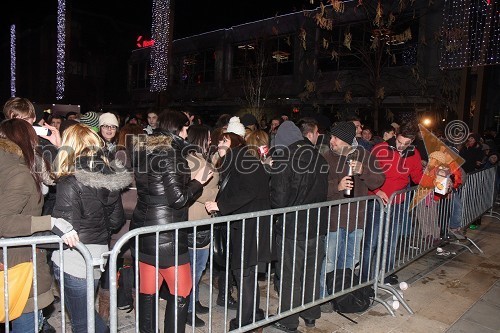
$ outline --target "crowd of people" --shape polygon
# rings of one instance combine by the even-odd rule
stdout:
[[[374,276],[373,260],[383,222],[377,219],[384,205],[392,204],[395,224],[386,270],[394,268],[396,241],[408,224],[408,202],[392,194],[416,184],[434,190],[438,171],[447,168],[451,185],[441,196],[429,191],[433,201],[452,196],[453,208],[450,214],[450,233],[461,238],[461,210],[458,192],[468,172],[497,165],[496,136],[492,131],[484,139],[473,132],[462,147],[456,147],[441,137],[443,144],[428,152],[420,130],[412,123],[386,125],[378,136],[358,118],[350,118],[326,128],[314,118],[304,118],[294,122],[283,116],[260,122],[251,113],[240,117],[223,114],[212,128],[202,124],[201,118],[188,112],[169,110],[147,112],[144,124],[140,115],[125,117],[108,112],[48,116],[37,111],[29,100],[15,96],[6,102],[3,109],[5,119],[0,125],[0,158],[3,167],[0,174],[0,237],[27,236],[50,230],[61,236],[68,248],[40,250],[43,255],[38,255],[38,309],[45,309],[54,299],[51,280],[65,289],[65,305],[70,317],[73,332],[86,332],[86,287],[83,257],[71,248],[79,241],[86,246],[94,258],[109,250],[112,235],[124,227],[132,229],[280,208],[372,195],[379,197],[383,205],[372,201],[351,205],[333,205],[330,210],[312,209],[273,216],[232,221],[229,228],[219,228],[229,239],[229,268],[219,267],[217,304],[237,311],[231,322],[231,330],[264,318],[256,275],[274,273],[274,286],[280,297],[280,308],[282,312],[322,297],[329,292],[324,283],[338,269],[361,269],[363,281]],[[199,283],[208,261],[212,239],[210,226],[143,235],[130,244],[132,254],[139,253],[139,297],[136,301],[140,332],[156,332],[156,294],[162,286],[168,291],[161,295],[167,302],[164,320],[164,332],[184,332],[186,324],[198,327],[206,324],[198,315],[209,312],[199,299]],[[272,325],[285,332],[297,332],[300,316],[312,328],[322,312],[333,312],[332,303],[326,303],[279,320]],[[96,269],[94,275],[99,295],[99,311],[95,315],[96,332],[106,332],[109,313],[109,283],[107,276]],[[34,332],[31,323],[38,318],[43,322],[44,312],[34,313],[31,297],[22,315],[12,321],[13,331]],[[436,219],[427,210],[417,215],[421,233],[432,242],[441,236]],[[31,246],[9,251],[9,266],[31,260]],[[131,184],[136,188],[132,203],[122,200]],[[49,129],[46,135],[37,135],[32,125]],[[61,260],[64,264],[64,282],[60,280]],[[398,282],[395,275],[386,277],[388,283]],[[231,291],[235,287],[238,291],[236,300]],[[273,271],[266,270],[272,261]]]

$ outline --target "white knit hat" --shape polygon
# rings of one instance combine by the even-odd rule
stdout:
[[[244,138],[245,136],[245,128],[241,122],[239,117],[235,116],[230,119],[226,130],[225,132],[228,133],[233,133],[238,135]]]
[[[108,113],[110,112],[102,114],[99,118],[99,127],[105,125],[107,125],[119,127],[118,119],[116,117],[113,113]]]

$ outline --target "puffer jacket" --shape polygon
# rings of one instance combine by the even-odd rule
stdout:
[[[134,229],[149,226],[159,226],[177,222],[188,221],[188,207],[202,191],[202,184],[196,180],[191,180],[191,173],[186,158],[188,143],[181,138],[166,132],[160,131],[151,136],[141,136],[134,138],[132,163],[136,181],[138,200],[133,216],[130,229]],[[159,262],[160,268],[167,268],[175,265],[176,241],[175,231],[161,232],[159,238]],[[152,233],[139,237],[139,260],[151,265],[155,265],[156,245],[156,235]],[[185,229],[178,232],[178,266],[189,262],[189,256],[187,244],[187,233]],[[132,253],[135,254],[135,242],[133,239],[130,244]]]
[[[0,139],[0,237],[16,237],[29,236],[36,232],[51,230],[51,216],[40,216],[42,209],[43,201],[38,194],[37,187],[41,185],[35,183],[24,161],[21,149],[11,141],[6,139]],[[37,249],[37,276],[38,308],[43,309],[52,303],[53,295],[50,288],[52,281],[45,250]],[[8,264],[10,268],[18,264],[32,260],[32,246],[8,248]],[[33,287],[23,313],[34,312]],[[3,251],[0,249],[0,259],[3,264]]]
[[[126,171],[116,172],[109,167],[98,157],[79,157],[74,175],[62,177],[57,183],[56,201],[53,212],[53,217],[60,217],[70,222],[78,233],[80,241],[84,244],[108,244],[112,232],[120,228],[124,224],[125,220],[120,191],[132,183],[132,174]]]

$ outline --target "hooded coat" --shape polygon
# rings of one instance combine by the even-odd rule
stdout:
[[[56,200],[53,211],[52,216],[62,218],[71,223],[81,242],[86,245],[94,258],[99,258],[103,252],[107,251],[111,233],[120,229],[125,222],[125,218],[121,198],[121,190],[127,187],[132,181],[132,173],[124,171],[116,172],[105,163],[100,156],[90,157],[82,156],[77,159],[74,174],[62,177],[57,181],[56,192]],[[83,257],[76,251],[67,248],[64,252],[64,272],[79,278],[86,278]],[[52,260],[58,266],[60,261],[60,251],[53,251]],[[95,268],[94,273],[95,278],[100,278],[100,271]]]
[[[304,139],[299,129],[290,121],[285,121],[278,129],[275,140],[275,151],[273,155],[273,162],[271,180],[271,208],[282,208],[327,201],[328,169],[327,162],[312,145],[309,141]],[[279,215],[275,229],[277,234],[282,235],[284,229],[285,237],[289,239],[295,239],[295,231],[297,231],[297,240],[303,240],[316,238],[318,230],[320,235],[325,235],[327,231],[327,210],[321,213],[322,219],[318,222],[318,210],[313,209],[308,212],[300,211],[296,218],[296,214],[292,212],[286,215],[286,223],[283,227],[283,216]],[[306,223],[309,216],[309,224]]]
[[[140,136],[134,139],[134,147],[132,161],[136,181],[138,200],[132,219],[130,229],[152,226],[160,226],[188,220],[188,209],[190,204],[200,195],[203,188],[202,184],[196,180],[191,180],[191,173],[186,159],[188,143],[180,137],[166,132],[159,131],[151,136]],[[178,265],[189,263],[188,242],[186,229],[180,229],[178,233],[178,244],[176,244],[176,235],[174,230],[159,233],[159,268],[167,268],[175,265],[175,255],[178,250]],[[150,233],[139,237],[139,260],[150,265],[155,265],[156,249],[156,234]],[[135,254],[135,239],[130,243],[132,254]]]
[[[32,177],[28,168],[25,163],[21,149],[12,141],[5,139],[0,139],[0,191],[0,237],[16,237],[29,236],[36,232],[51,230],[51,216],[40,216],[42,209],[43,201],[40,197],[37,188],[41,184],[36,184]],[[52,303],[53,299],[51,288],[52,279],[46,257],[45,250],[37,249],[37,276],[38,308],[43,309]],[[8,248],[8,266],[13,267],[18,264],[32,260],[32,246]],[[32,289],[23,313],[34,312],[33,287]],[[1,260],[3,264],[3,251],[0,249]]]

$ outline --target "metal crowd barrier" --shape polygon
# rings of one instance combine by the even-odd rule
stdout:
[[[267,325],[284,318],[317,307],[315,311],[319,311],[319,305],[354,290],[369,286],[377,287],[379,265],[382,246],[381,228],[376,238],[376,250],[367,257],[374,274],[358,283],[354,278],[342,284],[342,288],[334,288],[335,279],[328,281],[322,267],[325,259],[337,265],[340,258],[344,262],[333,271],[334,275],[343,274],[341,268],[351,267],[359,274],[364,273],[361,263],[365,258],[360,249],[362,233],[354,236],[354,243],[358,244],[356,255],[348,255],[347,251],[333,260],[328,257],[330,242],[326,237],[326,228],[320,228],[317,220],[329,226],[332,219],[337,226],[342,222],[341,211],[346,213],[346,224],[348,229],[353,215],[358,228],[362,229],[366,228],[366,221],[374,218],[374,213],[367,219],[367,213],[363,208],[370,203],[381,202],[378,197],[372,196],[249,213],[211,218],[203,220],[140,228],[130,231],[117,241],[110,254],[109,268],[110,280],[110,332],[118,332],[117,287],[117,260],[123,247],[130,242],[134,242],[135,295],[135,299],[139,300],[139,238],[145,235],[156,234],[156,262],[155,269],[158,274],[158,246],[160,232],[172,231],[178,244],[179,232],[193,227],[195,233],[200,227],[209,226],[212,239],[218,228],[223,225],[227,229],[226,247],[229,249],[231,237],[239,237],[244,244],[245,238],[255,236],[259,239],[259,233],[267,228],[274,253],[279,257],[274,269],[274,277],[279,277],[279,281],[273,281],[275,291],[278,296],[277,302],[271,295],[275,295],[271,283],[272,267],[270,262],[264,267],[255,266],[250,272],[251,282],[244,282],[243,270],[235,271],[236,285],[240,286],[244,283],[250,283],[250,288],[258,284],[259,267],[262,274],[267,271],[267,276],[250,298],[256,308],[258,302],[262,305],[262,313],[254,312],[251,322],[243,322],[240,315],[234,331],[245,332]],[[214,331],[214,324],[229,323],[230,319],[226,302],[222,316],[210,304],[214,304],[214,241],[209,248],[209,296],[201,302],[209,304],[208,325],[206,330],[210,332]],[[219,280],[218,287],[228,292],[233,273],[230,269],[230,261],[238,260],[241,266],[246,258],[246,250],[243,246],[241,258],[230,258],[228,251],[225,257],[225,267],[219,275],[223,281]],[[154,328],[159,329],[159,292],[155,293],[156,310]],[[256,235],[246,235],[246,223],[256,223]],[[249,296],[244,284],[238,291],[238,300]],[[139,331],[139,310],[136,306],[135,319],[135,331]],[[241,235],[235,233],[233,226],[240,222],[243,231]],[[337,233],[335,252],[339,253],[341,236]],[[382,299],[376,298],[392,314],[392,310]],[[238,313],[242,312],[243,302],[238,302]],[[230,329],[225,325],[217,330],[226,332]],[[178,282],[176,278],[174,294],[177,300],[177,290]],[[325,290],[329,287],[334,290],[330,296]],[[277,221],[287,221],[277,228]],[[192,267],[192,277],[196,274],[196,267]],[[301,237],[301,229],[305,229],[305,237]],[[197,311],[193,306],[193,319]],[[376,218],[381,220],[383,212]],[[289,263],[293,268],[285,268]],[[193,295],[197,286],[193,285]],[[178,245],[175,251],[177,259]],[[156,291],[159,286],[156,279]],[[345,234],[344,240],[349,240]],[[320,288],[325,288],[321,294]],[[196,245],[193,250],[196,254]]]
[[[393,286],[384,284],[384,279],[426,254],[434,250],[449,239],[450,218],[457,208],[460,221],[459,228],[463,230],[493,207],[495,196],[494,187],[489,184],[495,184],[496,167],[484,170],[469,174],[464,184],[459,190],[441,198],[435,198],[433,189],[427,189],[419,187],[414,187],[394,193],[389,199],[385,214],[383,250],[381,258],[379,281],[379,288],[393,294],[409,313],[414,313]],[[464,240],[469,242],[482,253],[482,251],[471,238],[464,236]],[[466,244],[456,240],[454,244],[464,247],[473,252]],[[454,200],[458,200],[456,206]]]
[[[411,314],[411,309],[394,288],[384,284],[384,279],[437,247],[442,239],[447,237],[450,217],[454,211],[454,200],[460,199],[461,214],[460,227],[465,228],[494,206],[496,191],[496,169],[492,168],[469,175],[464,185],[459,191],[439,200],[434,200],[434,192],[415,187],[394,193],[385,207],[377,196],[371,196],[243,214],[211,218],[203,220],[177,223],[161,226],[139,228],[128,232],[117,241],[110,254],[109,268],[110,280],[110,332],[118,332],[117,287],[117,261],[123,247],[131,242],[135,244],[134,251],[135,299],[139,300],[139,238],[150,233],[156,236],[156,274],[159,268],[159,235],[164,232],[173,231],[177,245],[180,233],[193,228],[195,233],[204,226],[209,228],[211,240],[225,225],[227,232],[225,240],[226,249],[230,249],[232,237],[239,236],[243,245],[247,237],[255,237],[261,241],[268,241],[275,256],[276,264],[256,265],[250,272],[250,289],[254,288],[252,300],[254,309],[260,303],[264,309],[262,313],[254,312],[250,323],[237,320],[235,331],[244,332],[256,329],[287,317],[303,313],[352,291],[369,286],[373,287],[376,301],[384,305],[388,312],[394,315],[391,307],[379,297],[379,290],[392,293]],[[209,307],[207,332],[211,332],[222,322],[224,332],[228,332],[229,312],[227,302],[224,307],[223,315],[214,310],[214,242],[209,245],[208,277],[209,291],[208,299],[202,299]],[[7,271],[8,249],[15,246],[31,246],[34,260],[38,254],[37,246],[56,243],[62,254],[63,244],[58,235],[20,238],[0,239],[0,243],[4,256],[3,262]],[[231,289],[231,279],[235,280],[237,286],[242,286],[244,278],[243,270],[239,270],[234,277],[229,262],[244,264],[249,249],[242,247],[241,258],[231,258],[228,250],[223,260],[225,267],[219,269],[219,290],[224,287],[226,300]],[[84,245],[78,244],[77,248],[85,259],[87,271],[87,321],[90,333],[94,331],[94,313],[95,303],[93,269],[95,264],[89,251]],[[159,329],[159,291],[155,296],[156,309],[154,326]],[[244,284],[236,294],[238,300],[248,298]],[[33,285],[36,313],[37,309],[37,279],[33,278]],[[139,311],[136,306],[135,317],[135,332],[139,331]],[[247,227],[252,223],[256,224],[255,234],[248,234]],[[259,232],[269,231],[269,239],[260,239]],[[61,291],[61,312],[64,313],[64,287]],[[259,273],[267,273],[265,281],[258,281]],[[235,234],[234,228],[237,224],[243,230],[241,234]],[[62,285],[64,280],[62,256],[60,278]],[[9,295],[4,288],[4,304],[8,304]],[[61,315],[61,327],[66,330],[65,316]],[[175,250],[175,263],[178,264],[179,246]],[[9,331],[8,312],[7,308],[5,330]],[[244,302],[238,302],[238,313],[242,312]],[[346,281],[348,268],[355,273]],[[173,293],[178,296],[178,278]],[[196,241],[194,243],[194,262],[197,255]],[[196,275],[196,267],[192,267],[192,278]],[[38,331],[38,320],[34,321],[34,328]],[[192,320],[196,314],[197,308],[193,307]],[[193,295],[199,286],[193,285]],[[337,286],[336,280],[341,280],[341,287]],[[156,291],[160,287],[156,278]],[[37,271],[35,259],[34,277]],[[319,227],[325,224],[329,227]]]
[[[8,254],[9,248],[24,246],[30,246],[32,252],[33,276],[34,314],[38,313],[38,305],[37,256],[42,255],[46,256],[46,252],[37,250],[37,246],[42,249],[48,245],[52,245],[50,249],[57,249],[61,253],[59,265],[61,286],[60,290],[61,300],[61,328],[66,332],[65,305],[64,307],[65,293],[63,286],[64,284],[64,259],[63,242],[60,237],[53,235],[51,236],[39,236],[12,238],[1,238],[0,243],[3,253],[3,259],[4,271],[7,273],[8,269]],[[82,255],[86,263],[87,303],[87,324],[89,332],[94,332],[94,324],[95,320],[94,313],[95,306],[94,283],[94,266],[93,259],[90,252],[82,243],[78,243],[75,247]],[[4,275],[4,291],[5,316],[6,320],[4,325],[5,332],[9,332],[9,311],[8,274]],[[35,332],[39,332],[39,327],[38,316],[34,315],[34,326]],[[58,248],[52,248],[55,244]]]

